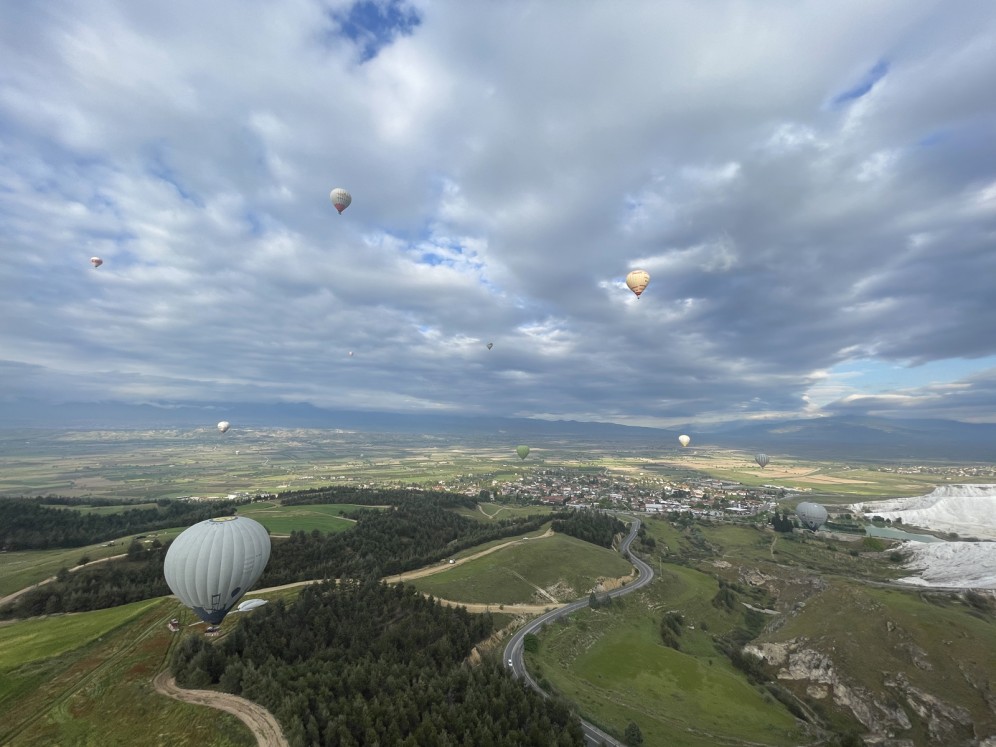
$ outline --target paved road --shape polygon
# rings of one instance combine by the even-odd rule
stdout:
[[[504,659],[515,676],[523,678],[535,690],[545,696],[548,695],[529,674],[524,665],[523,652],[523,641],[525,636],[538,630],[545,625],[588,606],[590,598],[586,597],[535,618],[514,634],[505,648]],[[638,570],[638,577],[635,582],[608,592],[606,596],[615,597],[630,593],[650,583],[653,577],[653,571],[650,565],[630,553],[630,560]],[[582,727],[587,743],[593,745],[610,745],[614,747],[625,747],[622,743],[602,731],[592,724],[582,720]],[[619,552],[626,554],[641,525],[640,519],[632,518],[629,532],[620,545]]]

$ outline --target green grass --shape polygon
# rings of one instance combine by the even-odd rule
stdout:
[[[255,520],[264,525],[271,534],[286,535],[293,531],[311,531],[316,529],[322,532],[342,532],[352,527],[355,522],[338,516],[340,512],[349,513],[361,508],[368,509],[372,507],[347,504],[316,504],[287,506],[268,502],[262,502],[238,507],[238,514]]]
[[[706,747],[726,740],[774,745],[794,745],[806,741],[794,718],[782,706],[760,692],[712,648],[710,636],[698,629],[701,619],[711,618],[710,631],[732,626],[740,616],[718,611],[708,603],[716,581],[691,569],[665,566],[666,577],[611,608],[581,611],[566,623],[547,626],[541,635],[538,654],[526,654],[529,669],[580,706],[583,716],[621,736],[629,720],[639,724],[646,744]],[[660,619],[667,610],[682,610],[688,626],[680,639],[682,652],[662,645],[659,630]]]
[[[17,621],[0,626],[0,672],[31,662],[56,656],[68,650],[79,647],[140,615],[151,607],[159,604],[161,600],[154,599],[86,613],[60,615],[39,619]]]
[[[627,575],[633,567],[615,552],[565,535],[558,534],[551,537],[519,541],[510,546],[434,575],[411,581],[420,590],[442,598],[460,602],[505,604],[520,603],[555,603],[538,592],[535,587],[546,589],[559,602],[571,601],[588,593],[599,577],[614,578]]]
[[[8,595],[53,576],[63,567],[71,569],[77,567],[80,559],[85,556],[92,561],[126,553],[129,545],[135,535],[128,536],[110,541],[114,544],[99,543],[79,548],[63,549],[18,551],[0,553],[0,596]],[[147,534],[146,539],[157,539],[164,543],[173,539],[187,527],[175,527]]]
[[[143,744],[224,747],[248,747],[255,744],[247,728],[233,717],[211,709],[180,703],[155,693],[150,683],[181,634],[169,634],[165,624],[172,615],[184,614],[175,599],[157,599],[118,608],[38,620],[28,620],[0,627],[0,639],[6,665],[0,669],[0,743],[9,746],[75,745],[90,746]],[[24,632],[37,626],[42,632]]]

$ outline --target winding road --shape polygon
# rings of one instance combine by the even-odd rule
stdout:
[[[548,695],[529,674],[524,664],[523,651],[523,643],[525,636],[537,631],[547,624],[588,606],[590,598],[586,597],[546,613],[532,620],[513,635],[504,651],[504,659],[515,676],[523,678],[534,690],[547,697]],[[639,572],[636,582],[614,589],[606,594],[610,597],[616,597],[636,591],[650,583],[654,574],[651,566],[630,552],[629,558]],[[610,736],[591,723],[582,720],[582,727],[587,743],[593,745],[610,745],[614,747],[624,747],[623,743]],[[623,555],[627,552],[641,525],[641,521],[633,516],[628,535],[621,542],[619,550]]]

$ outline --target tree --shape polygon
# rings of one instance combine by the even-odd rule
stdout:
[[[636,747],[643,744],[643,738],[641,729],[636,723],[631,721],[627,725],[624,732],[624,740],[626,744],[632,747]]]

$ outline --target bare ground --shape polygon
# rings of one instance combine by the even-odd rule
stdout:
[[[253,702],[231,694],[207,690],[190,690],[179,687],[170,673],[165,670],[156,675],[153,681],[154,688],[159,693],[180,701],[222,710],[235,716],[248,726],[261,747],[290,747],[277,720],[268,710]]]

